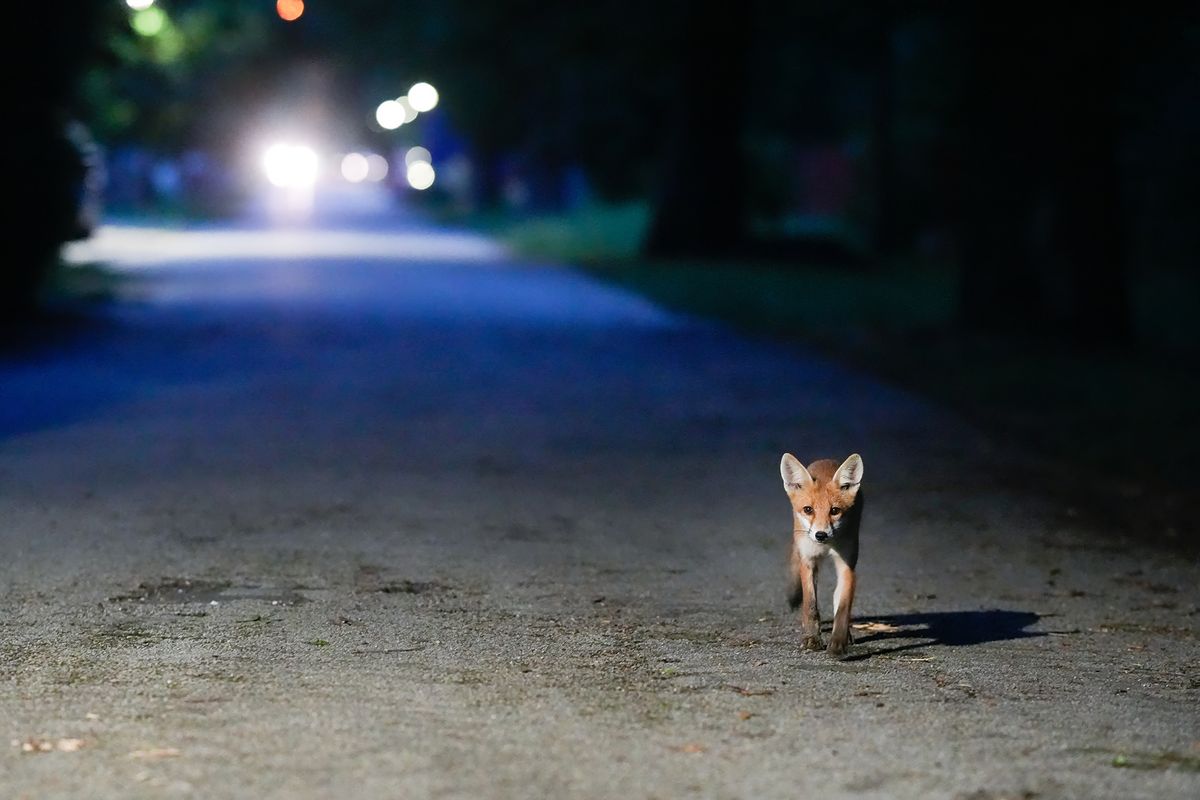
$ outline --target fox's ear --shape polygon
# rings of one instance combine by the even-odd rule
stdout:
[[[861,483],[863,475],[863,463],[860,456],[856,453],[849,456],[836,471],[833,481],[841,490],[856,493]]]
[[[813,484],[813,478],[799,460],[790,453],[785,453],[782,458],[780,468],[786,492]]]

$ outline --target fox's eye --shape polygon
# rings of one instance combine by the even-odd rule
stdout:
[[[813,508],[810,506],[805,506],[802,510],[804,514],[808,515],[812,515],[813,513]]]
[[[831,515],[834,516],[840,515],[843,510],[838,507],[832,507],[830,511]]]

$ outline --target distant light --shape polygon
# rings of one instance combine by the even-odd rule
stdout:
[[[421,162],[432,163],[432,159],[430,151],[424,147],[420,146],[416,146],[409,149],[405,155],[405,161],[406,165],[410,165],[416,162]]]
[[[305,7],[303,0],[277,0],[276,6],[277,12],[280,18],[288,22],[296,20],[304,13]]]
[[[388,174],[389,168],[387,159],[381,155],[375,153],[367,154],[366,160],[368,167],[366,177],[367,181],[378,182],[384,180]]]
[[[343,177],[348,181],[352,183],[358,183],[366,179],[369,173],[369,165],[367,157],[360,153],[354,152],[345,155],[341,162],[341,172]]]
[[[407,96],[401,96],[395,100],[404,111],[404,124],[410,123],[417,118],[418,114],[417,110],[413,106]]]
[[[376,119],[379,125],[385,129],[389,130],[393,130],[404,124],[406,113],[404,108],[400,103],[395,100],[386,100],[379,105],[376,110]]]
[[[430,84],[426,82],[420,82],[413,85],[410,89],[407,96],[413,108],[419,112],[427,112],[433,109],[437,105],[439,98],[437,90]]]
[[[432,165],[424,161],[416,161],[408,165],[406,175],[407,181],[412,188],[419,190],[424,190],[433,185],[436,175]]]
[[[280,187],[304,187],[314,185],[318,172],[318,159],[316,153],[308,146],[279,143],[268,148],[264,155],[263,166],[268,180],[274,185]]]
[[[176,61],[184,54],[186,43],[184,36],[177,27],[167,24],[154,39],[154,50],[155,60],[164,64]]]
[[[154,0],[126,0],[126,3],[129,8],[136,11],[147,9],[156,1]]]
[[[147,37],[153,37],[162,31],[167,22],[167,15],[162,9],[155,7],[147,7],[134,13],[131,19],[131,25],[137,34]]]

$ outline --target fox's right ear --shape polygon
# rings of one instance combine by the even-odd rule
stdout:
[[[853,495],[857,492],[863,476],[863,463],[860,455],[856,453],[849,456],[836,471],[832,482],[844,492],[848,492]]]
[[[813,484],[813,479],[807,470],[796,457],[789,453],[785,453],[782,458],[780,468],[785,490],[789,492]]]

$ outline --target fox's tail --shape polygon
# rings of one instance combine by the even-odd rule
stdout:
[[[791,545],[790,552],[788,576],[787,598],[790,608],[794,611],[801,605],[803,598],[803,591],[801,579],[800,565],[797,562],[798,555],[795,551],[795,546]]]
[[[787,597],[790,609],[794,611],[801,605],[803,598],[802,588],[798,579],[793,579],[789,588]]]

